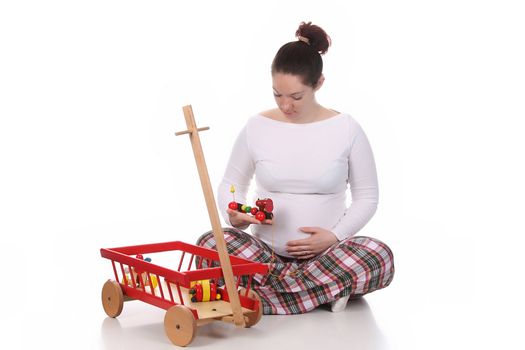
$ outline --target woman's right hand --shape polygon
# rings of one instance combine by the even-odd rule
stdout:
[[[231,225],[236,228],[243,229],[247,228],[251,224],[272,224],[272,220],[266,219],[261,222],[254,217],[245,213],[242,213],[231,209],[227,209],[227,211]]]

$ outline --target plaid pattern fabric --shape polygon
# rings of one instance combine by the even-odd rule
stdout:
[[[275,255],[276,260],[272,261],[272,249],[263,242],[251,235],[235,228],[223,228],[224,235],[229,254],[242,257],[254,261],[270,264],[270,272],[266,275],[256,274],[253,279],[251,288],[257,292],[262,301],[264,314],[296,314],[308,312],[321,305],[335,300],[340,297],[346,296],[357,297],[388,286],[393,278],[394,272],[393,255],[390,249],[382,242],[372,238],[359,236],[346,239],[335,244],[322,254],[307,260],[292,259]],[[216,249],[215,241],[212,230],[201,236],[196,244],[209,248]],[[244,285],[248,283],[246,279],[240,282]]]

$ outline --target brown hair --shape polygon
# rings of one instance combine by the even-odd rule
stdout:
[[[315,87],[321,76],[323,67],[323,63],[321,55],[325,54],[331,44],[331,39],[322,28],[311,23],[302,22],[297,30],[295,34],[300,40],[287,43],[280,48],[274,58],[271,68],[272,74],[281,73],[296,75],[301,77],[303,84],[313,87]]]

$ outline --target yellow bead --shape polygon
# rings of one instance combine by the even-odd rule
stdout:
[[[156,277],[157,276],[150,275],[151,279],[151,281],[153,289],[157,289],[156,288],[158,285],[158,281]]]

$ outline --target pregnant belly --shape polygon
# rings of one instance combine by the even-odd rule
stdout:
[[[309,238],[310,234],[301,231],[299,227],[320,227],[330,230],[338,221],[344,213],[345,209],[345,195],[276,195],[271,196],[274,203],[274,216],[273,225],[252,225],[252,233],[257,237],[264,241],[267,245],[274,249],[276,254],[283,256],[290,257],[290,255],[286,252],[287,242],[294,240]]]

